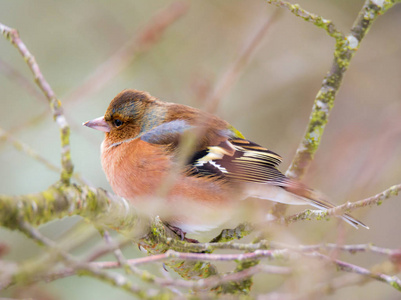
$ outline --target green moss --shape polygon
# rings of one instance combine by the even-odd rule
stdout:
[[[392,281],[391,280],[390,285],[399,291],[401,291],[401,287],[396,281]]]
[[[248,295],[250,292],[253,282],[252,277],[251,277],[238,281],[233,281],[226,283],[225,283],[215,290],[219,293],[227,293],[237,295],[241,294],[244,295]],[[234,272],[235,273],[243,271],[256,265],[259,264],[259,260],[247,260],[243,261],[239,261],[237,262],[237,266]]]
[[[221,242],[219,243],[227,242],[231,241],[235,239],[240,239],[246,236],[251,233],[252,229],[252,225],[248,223],[243,223],[233,229],[225,229],[216,237],[209,242],[214,243]]]
[[[70,145],[70,128],[67,126],[60,129],[61,146],[63,150],[62,153],[62,159],[61,163],[63,168],[61,174],[61,181],[66,184],[69,184],[71,177],[73,173],[73,166],[71,158]]]
[[[142,271],[141,276],[141,278],[143,281],[151,283],[155,281],[155,276],[150,273],[149,272],[145,270],[146,271]],[[128,269],[130,268],[127,265]]]

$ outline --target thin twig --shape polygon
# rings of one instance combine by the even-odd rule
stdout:
[[[0,72],[2,72],[7,76],[14,82],[16,82],[19,87],[23,87],[28,93],[29,94],[35,97],[35,98],[44,102],[45,98],[43,96],[38,90],[34,88],[34,86],[29,79],[22,74],[15,68],[4,60],[0,59]]]
[[[200,290],[210,289],[228,282],[235,281],[240,281],[259,273],[263,273],[281,275],[290,275],[292,272],[291,268],[271,265],[257,265],[238,272],[226,274],[215,275],[203,280],[186,280],[166,278],[166,279],[157,277],[135,267],[136,265],[143,264],[147,264],[167,260],[172,258],[171,255],[174,251],[170,251],[170,253],[157,255],[136,259],[121,259],[120,253],[118,262],[92,262],[91,265],[97,268],[104,269],[123,267],[128,268],[132,273],[138,275],[143,281],[154,283],[160,286],[186,288]],[[77,272],[72,268],[67,268],[62,270],[45,275],[46,280],[53,280],[73,275]],[[185,253],[179,253],[184,255],[182,258],[186,257]],[[206,254],[199,254],[200,258]],[[220,258],[215,256],[213,260]],[[235,255],[240,258],[241,254]]]
[[[69,104],[73,102],[78,102],[83,99],[88,97],[101,89],[122,71],[129,66],[136,57],[146,52],[160,40],[164,32],[176,21],[188,11],[189,6],[186,2],[178,1],[173,3],[166,8],[157,13],[146,25],[125,44],[94,70],[82,84],[72,92],[65,96],[65,102]]]
[[[366,276],[379,281],[385,282],[399,291],[401,291],[401,281],[398,277],[394,276],[390,276],[385,274],[380,273],[372,272],[362,267],[332,258],[317,252],[315,252],[310,255],[323,259],[336,265],[340,270],[361,275]]]
[[[267,0],[268,3],[276,6],[285,8],[291,11],[295,15],[302,18],[307,21],[312,23],[318,27],[322,28],[332,37],[336,39],[341,39],[345,36],[338,30],[333,22],[313,13],[309,12],[302,8],[297,4],[292,4],[286,1],[274,0]]]
[[[35,228],[25,221],[20,220],[20,226],[21,230],[35,241],[46,247],[48,251],[54,252],[67,264],[73,269],[75,274],[86,275],[108,283],[118,287],[132,294],[139,296],[143,299],[148,299],[152,298],[147,291],[138,287],[122,275],[114,272],[107,272],[94,265],[76,260],[73,256],[59,249],[56,243],[44,236]],[[167,297],[171,296],[169,292],[160,291],[155,297]],[[36,277],[41,277],[32,267],[29,271],[34,273]],[[22,270],[23,274],[27,270]],[[2,286],[1,282],[0,286]]]
[[[340,245],[328,243],[327,244],[311,245],[304,245],[294,246],[282,243],[274,242],[261,241],[261,243],[249,244],[232,243],[196,244],[200,246],[195,248],[199,251],[204,250],[229,249],[243,251],[251,251],[262,250],[268,246],[272,248],[266,252],[249,253],[239,256],[239,254],[233,254],[230,256],[217,254],[211,255],[205,255],[205,253],[182,253],[171,250],[163,254],[154,255],[147,257],[126,260],[131,265],[139,265],[163,261],[176,255],[179,255],[179,258],[204,260],[209,261],[222,261],[239,260],[254,259],[260,257],[266,257],[285,256],[285,252],[289,250],[303,253],[314,252],[318,250],[339,250],[352,253],[363,252],[371,252],[387,256],[390,258],[400,253],[401,249],[392,249],[375,246],[371,244]],[[103,268],[115,268],[121,266],[117,263],[113,262],[97,262],[97,264]]]
[[[16,138],[8,132],[1,128],[0,129],[0,140],[4,139],[8,141],[13,145],[15,149],[24,153],[35,160],[42,164],[47,168],[52,171],[59,173],[61,173],[61,169],[57,166],[52,163],[43,156],[41,155],[28,145],[25,143]],[[87,182],[86,180],[82,178],[82,176],[74,172],[73,177],[81,183],[86,184]]]
[[[10,43],[18,49],[34,76],[35,81],[48,100],[55,120],[60,129],[61,145],[61,163],[62,167],[61,176],[61,181],[66,184],[69,184],[73,171],[73,165],[71,160],[70,145],[70,131],[69,126],[65,118],[61,104],[61,103],[57,98],[51,87],[44,77],[34,57],[20,38],[18,31],[0,23],[0,31]]]
[[[286,218],[284,222],[291,223],[297,221],[304,220],[308,220],[313,218],[317,219],[321,219],[330,216],[340,216],[346,212],[349,212],[359,208],[374,205],[378,205],[382,203],[382,201],[388,199],[393,196],[397,196],[401,189],[401,184],[393,186],[378,194],[374,196],[370,197],[354,202],[349,202],[331,209],[325,210],[306,210],[302,212],[292,216]]]
[[[243,48],[224,74],[217,83],[215,88],[213,91],[205,101],[205,110],[209,112],[215,112],[219,103],[221,99],[225,97],[234,84],[238,79],[251,58],[253,54],[256,50],[258,46],[263,40],[263,38],[271,27],[277,20],[280,15],[280,11],[276,10],[270,18],[265,22],[262,25],[250,40],[245,44]]]
[[[5,130],[1,128],[0,129],[0,140],[6,140],[10,142],[14,147],[16,149],[24,153],[35,160],[42,164],[47,168],[52,171],[59,173],[61,170],[60,168],[52,163],[43,156],[41,155],[30,147],[30,146],[19,140],[13,136]]]
[[[333,259],[325,255],[315,251],[310,253],[311,247],[305,252],[294,252],[287,249],[261,251],[257,251],[253,253],[225,254],[191,253],[181,253],[170,250],[163,254],[155,255],[147,257],[127,260],[123,263],[119,262],[96,262],[90,263],[100,269],[119,267],[128,264],[133,272],[146,281],[156,283],[162,286],[172,286],[190,288],[211,288],[230,281],[239,281],[261,272],[273,274],[287,275],[291,273],[291,269],[272,266],[259,265],[246,269],[242,271],[226,275],[213,276],[202,281],[188,281],[165,279],[158,278],[136,268],[131,268],[136,265],[153,263],[175,258],[186,260],[215,261],[237,261],[252,260],[262,258],[300,260],[303,256],[321,259],[331,262],[344,271],[361,275],[389,284],[398,290],[401,290],[400,279],[397,277],[370,271],[366,269],[337,259]],[[60,278],[74,274],[74,271],[67,269],[61,272],[47,276]],[[349,251],[348,246],[345,250]]]
[[[188,11],[189,7],[187,3],[181,1],[177,1],[158,13],[136,34],[125,44],[100,65],[85,79],[83,83],[64,97],[64,104],[69,105],[77,102],[89,97],[101,89],[115,77],[126,68],[130,66],[133,61],[140,55],[147,52],[154,45],[159,41],[163,34],[171,25]],[[38,120],[43,120],[47,111],[33,117],[22,125],[17,127],[15,131],[19,130]],[[81,125],[78,127],[72,123],[71,127],[76,130],[82,127]]]
[[[123,240],[111,243],[109,243],[104,246],[100,247],[97,249],[95,248],[85,260],[87,262],[92,262],[97,259],[114,251],[117,249],[121,249],[126,246],[132,244],[132,239],[124,238]]]
[[[360,252],[370,252],[390,257],[396,254],[401,252],[401,249],[392,249],[375,246],[371,244],[359,244],[341,245],[329,243],[316,245],[306,245],[292,246],[282,243],[270,242],[270,246],[274,249],[278,247],[281,248],[286,248],[303,252],[317,251],[324,250],[337,250],[344,251],[348,252],[352,254]]]

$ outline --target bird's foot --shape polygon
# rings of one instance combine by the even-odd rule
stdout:
[[[178,227],[174,226],[170,224],[166,224],[167,227],[176,234],[181,237],[181,241],[185,241],[191,243],[199,243],[199,241],[195,239],[187,238],[186,236],[186,232],[185,232],[181,229]]]

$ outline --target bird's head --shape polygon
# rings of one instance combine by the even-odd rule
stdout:
[[[145,92],[130,89],[120,92],[111,102],[108,107],[104,116],[85,122],[84,125],[94,129],[102,131],[106,133],[106,138],[111,143],[117,143],[129,139],[135,138],[141,133],[152,128],[162,123],[165,115],[164,110],[163,103]]]

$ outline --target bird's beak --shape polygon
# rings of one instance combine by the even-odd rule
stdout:
[[[93,129],[99,130],[105,132],[110,132],[111,129],[108,123],[104,120],[104,116],[100,117],[83,123],[83,125],[89,127]]]

